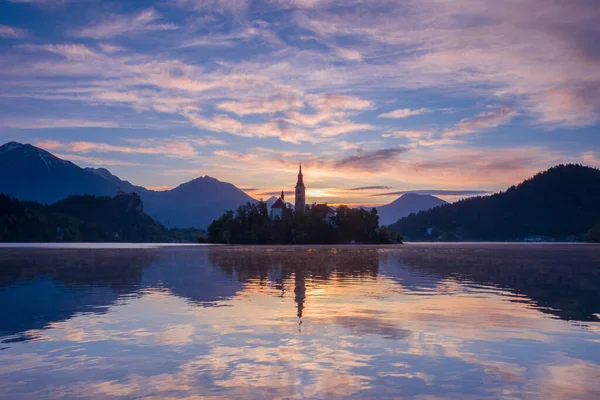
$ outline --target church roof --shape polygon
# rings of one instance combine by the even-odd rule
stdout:
[[[325,204],[317,204],[313,206],[313,209],[318,212],[327,213],[325,214],[335,213],[335,210],[327,205]]]
[[[271,206],[272,210],[274,208],[278,209],[279,208],[286,208],[286,204],[285,203],[282,199],[283,198],[278,198],[276,202]]]

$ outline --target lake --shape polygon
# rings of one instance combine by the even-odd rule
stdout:
[[[134,399],[322,399],[345,398],[384,399],[600,399],[600,246],[578,244],[409,244],[387,247],[256,247],[123,245],[19,246],[4,245],[0,249],[0,399]]]

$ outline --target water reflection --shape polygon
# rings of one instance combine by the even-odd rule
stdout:
[[[255,248],[234,247],[115,249],[0,249],[0,398],[259,398],[506,398],[591,399],[600,398],[600,252],[593,246],[479,245],[410,245],[392,248],[291,248],[287,247]]]

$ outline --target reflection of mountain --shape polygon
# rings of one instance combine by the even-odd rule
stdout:
[[[143,269],[152,261],[155,251],[150,249],[141,250],[127,249],[115,250],[35,249],[3,250],[0,263],[0,335],[18,335],[32,329],[42,329],[54,322],[67,320],[77,313],[90,312],[103,312],[121,296],[136,291],[141,278]],[[11,340],[23,340],[27,337],[19,336]]]
[[[486,285],[493,285],[525,296],[532,300],[540,311],[554,315],[566,320],[597,321],[600,308],[600,252],[596,246],[564,245],[490,245],[482,244],[464,245],[456,244],[437,246],[412,246],[392,255],[398,264],[403,264],[422,274],[425,280],[432,280],[431,274],[436,274],[441,278],[454,278],[460,282],[469,281]]]
[[[254,287],[270,286],[290,294],[296,305],[295,315],[302,318],[310,315],[311,303],[321,301],[310,294],[321,291],[335,295],[342,287],[344,295],[359,293],[362,287],[379,287],[375,279],[384,278],[392,287],[396,281],[407,292],[437,295],[441,284],[448,278],[464,285],[460,290],[470,290],[473,284],[499,287],[525,296],[521,298],[506,298],[515,301],[531,301],[532,306],[541,311],[569,320],[595,321],[600,310],[600,255],[595,246],[453,244],[432,246],[408,245],[385,250],[363,247],[170,247],[156,249],[3,249],[0,261],[0,336],[13,336],[4,340],[23,340],[36,336],[32,330],[48,328],[52,323],[66,320],[81,312],[103,313],[123,296],[136,294],[141,290],[162,289],[195,305],[212,306],[234,297],[239,293]],[[329,320],[361,334],[368,334],[375,330],[390,338],[403,338],[406,333],[395,330],[380,316],[368,314],[363,311],[350,319],[343,315],[330,316]]]
[[[214,305],[219,301],[229,299],[242,290],[243,286],[241,282],[233,279],[222,271],[216,268],[208,261],[206,248],[164,248],[158,255],[150,267],[145,270],[141,283],[141,287],[167,289],[174,295],[204,306]]]

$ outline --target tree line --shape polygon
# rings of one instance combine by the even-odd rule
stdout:
[[[315,208],[308,206],[304,213],[295,213],[291,208],[284,208],[282,218],[271,219],[267,204],[261,201],[254,203],[248,203],[239,207],[236,211],[230,210],[209,225],[208,230],[208,241],[212,243],[241,244],[339,244],[348,243],[385,244],[401,242],[401,236],[389,232],[387,228],[379,226],[379,218],[376,210],[353,209],[346,206],[338,206],[334,217],[330,218]]]
[[[114,196],[73,195],[51,205],[45,205],[30,201],[22,201],[5,194],[0,194],[0,242],[54,242],[58,241],[73,242],[175,242],[196,241],[196,236],[201,232],[197,230],[169,230],[144,213],[142,200],[136,193]]]
[[[577,240],[600,241],[600,169],[571,164],[556,166],[504,191],[490,196],[470,198],[408,216],[391,225],[390,229],[400,232],[407,240],[477,240],[501,241],[522,240],[528,236],[543,236],[559,240]]]

